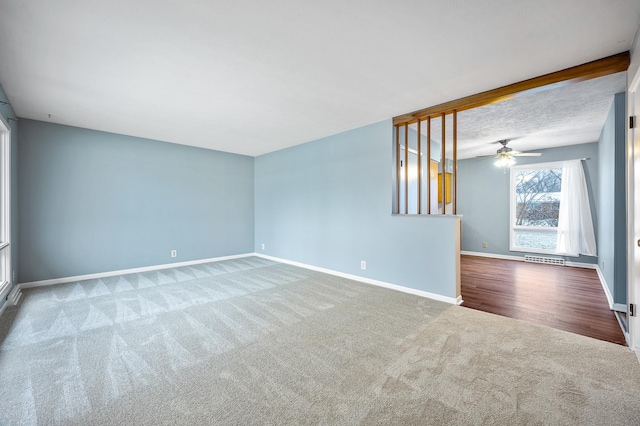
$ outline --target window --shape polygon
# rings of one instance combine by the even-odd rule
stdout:
[[[0,298],[4,298],[10,289],[11,262],[10,255],[10,179],[10,127],[0,114]]]
[[[562,163],[546,163],[540,164],[517,166],[511,168],[511,176],[510,195],[511,201],[510,222],[511,226],[510,239],[510,250],[515,251],[520,251],[540,253],[555,253],[557,245],[558,222],[560,207],[560,198],[562,178]]]

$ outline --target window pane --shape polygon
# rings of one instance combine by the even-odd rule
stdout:
[[[514,230],[515,246],[521,248],[526,248],[547,250],[551,250],[555,251],[557,246],[557,233],[556,229],[549,229],[551,230],[537,231],[528,231]]]
[[[5,184],[5,180],[7,177],[7,170],[5,170],[6,163],[5,154],[5,140],[0,134],[0,243],[3,243],[7,241],[6,230],[8,226],[6,214],[7,199],[8,195],[4,193]],[[4,274],[0,276],[0,283],[3,280]]]
[[[538,170],[517,170],[515,177],[515,196],[516,194],[515,226],[558,227],[558,217],[560,201],[560,193],[562,173],[562,169],[540,169]]]

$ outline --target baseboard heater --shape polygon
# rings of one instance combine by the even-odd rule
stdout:
[[[565,266],[565,260],[562,258],[546,257],[529,255],[525,255],[524,258],[525,262],[535,263],[548,264],[556,265]]]

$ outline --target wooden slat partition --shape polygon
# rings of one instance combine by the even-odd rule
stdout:
[[[432,197],[431,190],[431,118],[427,116],[427,177],[427,213],[431,215],[431,195]]]
[[[452,189],[453,193],[452,199],[453,205],[453,214],[456,215],[457,213],[457,110],[453,110],[453,171],[453,185]]]
[[[416,152],[417,156],[417,214],[432,214],[431,203],[431,197],[438,195],[432,193],[431,178],[431,117],[427,117],[426,137],[427,141],[425,153],[422,141],[422,120],[417,121],[417,131],[416,136],[417,148]],[[410,151],[409,142],[409,124],[395,125],[396,153],[396,190],[395,209],[398,214],[409,214],[409,155]],[[438,117],[442,123],[442,139],[440,167],[441,182],[438,190],[442,196],[442,214],[446,214],[447,199],[451,198],[453,205],[453,214],[457,214],[457,112],[453,113],[453,170],[450,177],[450,186],[447,188],[446,151],[447,147],[446,124],[447,114],[442,114]],[[425,196],[427,205],[425,210],[422,200],[422,190],[426,185],[426,192]],[[426,162],[428,170],[425,177],[422,172],[425,163],[422,157],[426,153]],[[401,126],[404,132],[404,142],[400,142],[400,130]],[[404,194],[404,202],[401,206],[401,194]],[[404,177],[404,185],[400,184]],[[452,193],[447,193],[447,189]],[[401,154],[404,149],[404,155]]]
[[[630,63],[630,53],[627,51],[594,61],[537,77],[459,99],[398,116],[393,119],[394,124],[414,123],[418,120],[443,113],[448,114],[455,110],[462,111],[508,99],[520,94],[546,86],[564,82],[569,83],[587,80],[627,70]]]
[[[396,124],[395,128],[396,144],[396,213],[400,215],[400,171],[401,173],[400,164],[400,149],[399,130],[400,126]]]
[[[421,185],[422,179],[421,170],[422,172],[421,163],[421,144],[422,146],[421,139],[421,122],[422,121],[418,120],[417,125],[417,199],[417,214],[422,214],[421,203]]]
[[[441,190],[442,198],[441,196],[442,206],[442,214],[445,215],[446,213],[446,149],[446,114],[442,112],[441,117],[442,136],[441,147],[441,176],[442,174],[441,183]]]
[[[408,140],[408,125],[406,122],[404,126],[405,136],[405,153],[404,160],[405,182],[404,188],[405,192],[405,214],[408,214],[408,184],[409,186],[408,177],[408,155],[409,151]]]

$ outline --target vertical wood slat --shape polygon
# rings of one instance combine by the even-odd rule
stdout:
[[[453,200],[453,214],[457,216],[457,112],[455,109],[453,112],[453,168],[452,173],[453,185],[452,189],[453,193],[452,202]]]
[[[421,122],[422,121],[418,120],[417,125],[417,214],[422,214],[421,203],[421,188],[422,176],[421,170],[422,172],[421,163]]]
[[[446,143],[446,117],[445,113],[441,113],[442,127],[441,168],[442,177],[441,181],[442,207],[442,214],[445,215],[446,213],[446,149],[445,151]]]
[[[409,150],[408,141],[408,124],[404,124],[405,136],[405,153],[404,157],[405,161],[404,160],[405,182],[405,214],[408,214],[408,188],[409,184],[408,179],[408,148]]]
[[[431,215],[431,198],[432,194],[431,193],[431,117],[427,117],[427,165],[428,163],[427,170],[427,213]]]
[[[395,131],[396,141],[396,213],[400,215],[400,179],[401,175],[400,164],[400,152],[399,129],[400,125],[395,126],[396,133]]]

